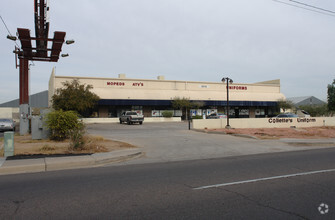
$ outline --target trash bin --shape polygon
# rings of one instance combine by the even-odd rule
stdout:
[[[10,131],[11,132],[5,132],[4,135],[4,157],[13,156],[14,156],[14,132]]]

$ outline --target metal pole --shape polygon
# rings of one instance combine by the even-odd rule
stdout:
[[[227,82],[227,123],[226,128],[229,129],[230,128],[229,121],[229,78],[228,77],[226,78]]]
[[[227,115],[227,123],[225,127],[226,129],[230,129],[231,128],[229,122],[229,82],[231,83],[234,81],[228,77],[223,77],[221,81],[224,82],[226,81],[227,85],[226,84],[227,88],[227,103],[226,107]]]
[[[29,109],[29,63],[28,59],[20,58],[22,59],[19,59],[20,66],[19,70],[20,74],[20,121],[20,135],[24,135],[29,133],[29,115],[30,117]]]

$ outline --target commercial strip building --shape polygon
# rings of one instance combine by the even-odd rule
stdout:
[[[182,116],[182,111],[172,109],[172,102],[176,97],[181,98],[186,98],[200,106],[196,109],[191,109],[191,115],[198,115],[209,114],[213,112],[220,112],[227,113],[225,108],[227,101],[226,84],[221,82],[201,82],[185,81],[165,80],[164,76],[158,76],[157,80],[145,79],[133,79],[127,78],[125,74],[119,74],[117,78],[76,77],[66,76],[56,76],[54,70],[50,76],[49,85],[49,106],[51,99],[57,88],[61,88],[63,82],[70,81],[77,79],[82,84],[89,84],[93,86],[92,91],[100,97],[97,108],[95,110],[95,115],[100,118],[117,117],[125,110],[134,110],[140,112],[146,117],[160,117],[164,111],[173,111],[174,116]],[[277,112],[277,101],[280,99],[285,99],[285,97],[280,91],[280,80],[273,80],[250,84],[236,83],[229,84],[229,100],[230,110],[229,115],[233,118],[258,118],[274,116]]]

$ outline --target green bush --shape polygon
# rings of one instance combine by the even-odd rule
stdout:
[[[197,115],[193,116],[192,115],[192,119],[203,119],[203,116]]]
[[[162,116],[167,118],[171,118],[173,116],[173,112],[171,111],[164,111],[163,113],[162,111]]]
[[[46,115],[46,123],[51,132],[50,137],[50,139],[54,140],[61,141],[69,137],[77,135],[78,131],[80,134],[84,128],[84,126],[82,122],[78,120],[78,116],[76,112],[72,111],[55,110],[51,112]]]

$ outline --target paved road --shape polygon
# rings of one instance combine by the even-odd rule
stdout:
[[[212,158],[218,158],[230,156],[246,155],[264,153],[291,151],[320,148],[320,147],[289,146],[281,141],[273,140],[258,140],[247,138],[236,137],[228,135],[214,134],[209,134],[188,130],[188,123],[180,122],[182,123],[144,123],[143,125],[111,124],[94,124],[88,126],[88,132],[92,134],[100,135],[106,138],[127,142],[140,147],[146,153],[146,157],[128,162],[127,164],[159,162],[177,161],[190,160]]]
[[[214,159],[144,164],[61,171],[41,173],[0,176],[0,219],[335,219],[335,172],[333,171],[253,182],[206,189],[194,189],[203,186],[224,183],[231,183],[241,181],[306,172],[334,169],[335,149],[323,149],[315,151],[305,151],[255,155]],[[317,208],[323,203],[328,205],[328,213],[322,215]]]

